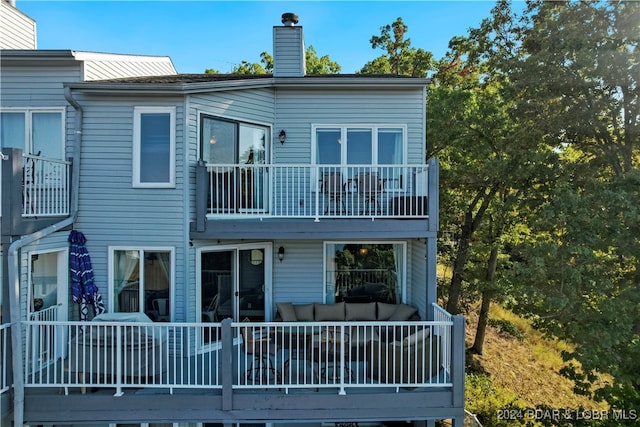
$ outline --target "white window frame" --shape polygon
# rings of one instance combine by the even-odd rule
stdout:
[[[176,107],[170,106],[142,106],[140,107],[134,107],[133,136],[133,181],[132,186],[135,188],[175,188],[175,172],[176,118]],[[170,118],[169,145],[170,143],[169,154],[169,180],[165,182],[141,182],[140,176],[141,148],[141,118],[142,114],[169,114]]]
[[[348,143],[347,136],[347,131],[351,129],[362,129],[371,130],[372,134],[372,166],[388,166],[389,164],[378,165],[378,131],[381,129],[389,129],[391,128],[402,129],[402,151],[403,161],[394,165],[400,166],[408,163],[407,124],[332,124],[328,123],[326,124],[312,124],[311,129],[312,136],[311,157],[311,164],[317,165],[317,146],[316,133],[318,129],[340,129],[341,133],[341,159],[340,166],[350,166],[347,162],[347,147]]]
[[[33,134],[32,117],[34,113],[59,113],[61,122],[60,137],[62,146],[60,147],[62,155],[61,158],[54,160],[64,160],[66,153],[65,133],[66,123],[66,109],[63,107],[11,107],[7,108],[1,108],[0,113],[23,113],[25,116],[25,140],[22,148],[25,154],[37,154],[32,152],[33,148]]]
[[[114,259],[115,251],[138,251],[140,260],[144,260],[144,252],[170,252],[170,261],[171,273],[169,279],[169,318],[173,320],[175,307],[174,298],[174,287],[176,271],[175,252],[175,247],[165,246],[108,246],[108,293],[109,297],[108,312],[114,312],[114,304],[116,296],[114,287],[115,273],[115,268]],[[139,265],[140,286],[139,305],[139,312],[144,313],[144,294],[145,290],[144,277],[144,264],[142,261]]]
[[[328,268],[327,263],[327,245],[354,244],[373,245],[377,244],[396,245],[401,245],[403,253],[402,267],[403,271],[402,280],[400,286],[402,295],[401,296],[401,303],[407,303],[407,278],[409,274],[408,269],[408,248],[407,241],[401,241],[393,240],[389,241],[379,240],[372,241],[360,240],[342,240],[338,241],[323,241],[323,250],[322,254],[323,260],[323,285],[322,294],[323,292],[322,302],[327,301],[327,280],[328,282],[327,272]]]

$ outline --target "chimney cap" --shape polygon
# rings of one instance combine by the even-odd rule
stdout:
[[[282,16],[282,23],[286,26],[293,26],[298,23],[298,15],[294,13],[283,13]]]

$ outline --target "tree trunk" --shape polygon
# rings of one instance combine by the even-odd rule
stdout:
[[[489,205],[499,188],[495,183],[487,192],[486,188],[479,191],[472,202],[470,203],[469,208],[465,215],[465,220],[461,230],[461,235],[458,244],[458,248],[452,276],[446,310],[450,313],[455,315],[459,313],[459,302],[462,290],[462,284],[464,275],[464,271],[468,258],[469,250],[473,234],[477,229]],[[473,208],[480,204],[475,216],[473,214]]]
[[[490,304],[492,299],[496,292],[495,288],[493,284],[497,267],[498,253],[498,247],[494,245],[491,251],[487,268],[487,282],[482,294],[482,300],[475,338],[471,351],[476,354],[483,354],[483,348],[485,337],[487,324],[488,324]]]
[[[495,287],[493,286],[496,275],[496,270],[498,266],[498,247],[494,245],[489,256],[489,260],[487,264],[487,282],[483,291],[482,292],[482,303],[480,306],[480,314],[478,317],[478,325],[476,329],[476,337],[471,348],[471,352],[477,354],[482,354],[484,346],[484,338],[487,331],[487,323],[489,323],[489,309],[491,305],[491,301],[496,293]]]
[[[461,235],[458,241],[456,257],[454,263],[446,310],[450,313],[455,315],[459,313],[459,302],[461,294],[465,266],[467,262],[470,244],[473,231],[472,226],[473,219],[471,214],[467,213],[465,216],[465,222],[462,227]]]

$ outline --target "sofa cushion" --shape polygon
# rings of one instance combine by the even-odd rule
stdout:
[[[398,304],[394,312],[389,319],[391,321],[405,321],[410,319],[413,315],[417,313],[417,309],[407,304]]]
[[[298,320],[297,316],[292,303],[288,302],[276,303],[278,312],[280,315],[282,321],[287,322],[294,322]]]
[[[405,337],[402,342],[403,345],[408,346],[423,344],[427,340],[430,335],[430,329],[421,329],[410,335]]]
[[[345,305],[344,301],[339,303],[329,304],[315,303],[315,321],[345,321]]]
[[[397,308],[397,304],[389,304],[385,303],[377,302],[377,320],[384,321],[388,321]]]
[[[350,321],[358,320],[365,321],[376,320],[376,303],[352,303],[346,304],[346,313],[345,320]]]
[[[308,304],[297,304],[293,305],[297,321],[310,321],[308,322],[314,321],[314,303]]]

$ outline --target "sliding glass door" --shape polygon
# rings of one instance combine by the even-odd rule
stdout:
[[[202,159],[208,163],[213,194],[210,202],[212,211],[216,213],[229,214],[266,211],[267,190],[266,165],[269,147],[269,128],[262,126],[243,123],[203,116],[201,120],[201,151]]]
[[[244,245],[238,247],[226,247],[206,248],[200,249],[199,264],[201,312],[201,318],[203,322],[219,322],[226,318],[230,318],[236,321],[248,320],[255,321],[264,321],[270,319],[270,288],[271,266],[271,246],[266,244]]]

